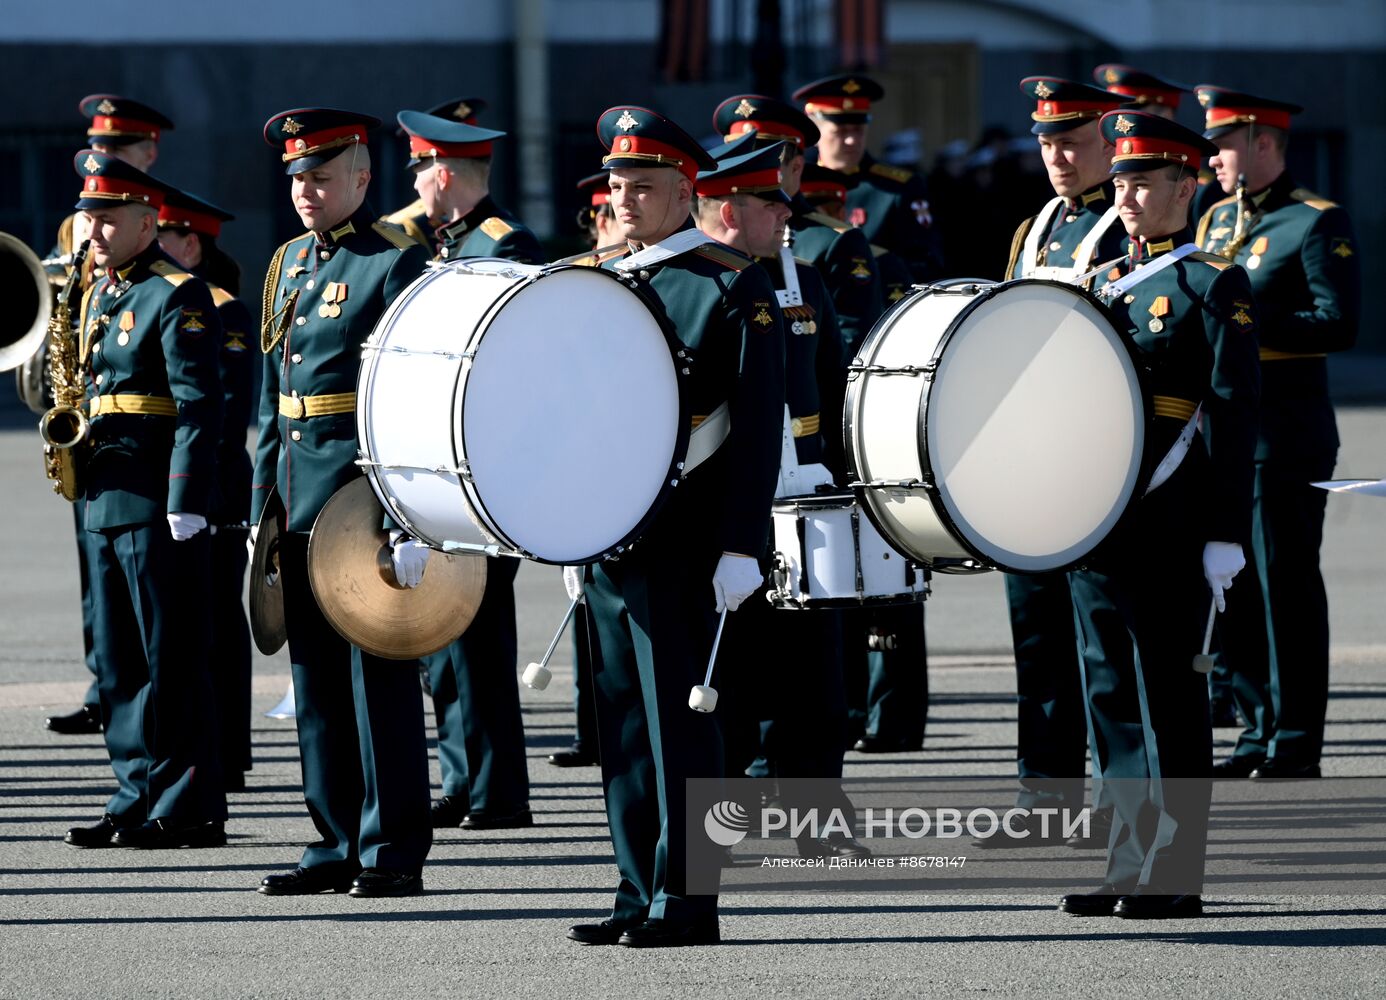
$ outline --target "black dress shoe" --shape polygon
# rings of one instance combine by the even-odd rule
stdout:
[[[465,818],[469,807],[469,803],[456,796],[444,796],[432,803],[431,808],[431,824],[434,829],[447,828],[454,828],[460,825]]]
[[[321,866],[306,868],[300,866],[287,873],[269,875],[263,878],[257,891],[266,895],[306,895],[324,892],[345,893],[351,888],[353,876],[336,869]]]
[[[857,752],[871,754],[898,753],[911,752],[922,750],[922,740],[896,739],[888,739],[868,734],[858,739],[851,748]]]
[[[1115,916],[1127,919],[1168,919],[1191,918],[1202,916],[1201,896],[1195,894],[1175,895],[1137,893],[1121,897],[1113,911]]]
[[[227,841],[223,822],[213,822],[190,824],[175,824],[163,819],[154,819],[136,827],[126,828],[115,833],[111,843],[118,847],[140,849],[170,849],[183,847],[206,848],[225,846]]]
[[[1215,763],[1211,769],[1213,780],[1243,779],[1248,777],[1265,762],[1265,758],[1258,755],[1235,755],[1222,761]]]
[[[579,767],[594,766],[599,763],[597,756],[575,745],[571,749],[550,754],[547,759],[550,764],[559,767]]]
[[[1113,823],[1114,807],[1093,810],[1090,816],[1088,837],[1082,836],[1081,831],[1075,833],[1067,839],[1066,844],[1069,848],[1082,849],[1105,849],[1109,844]]]
[[[423,890],[421,875],[396,872],[378,868],[366,868],[352,882],[348,895],[359,898],[394,898],[423,895]]]
[[[99,708],[83,704],[81,708],[69,714],[47,717],[46,728],[53,732],[64,735],[79,735],[96,734],[102,732],[102,721]]]
[[[110,814],[105,814],[95,826],[69,828],[64,838],[65,843],[76,847],[91,848],[109,846],[112,839],[121,829]]]
[[[1249,773],[1249,778],[1254,781],[1276,779],[1317,779],[1322,777],[1319,763],[1297,763],[1270,757]]]
[[[716,916],[707,919],[690,923],[682,923],[665,920],[649,920],[637,927],[630,928],[620,935],[618,942],[621,946],[636,948],[653,948],[720,944],[720,932]]]
[[[1092,893],[1078,893],[1065,895],[1061,898],[1058,909],[1063,912],[1078,916],[1111,916],[1124,894],[1111,884],[1105,883]]]
[[[523,807],[515,812],[504,815],[498,815],[486,813],[469,813],[459,824],[462,829],[471,830],[488,830],[532,827],[534,823],[532,813],[528,807]]]
[[[608,919],[596,924],[580,924],[571,926],[566,934],[568,938],[584,945],[615,945],[626,931],[639,926],[641,923],[631,923]]]

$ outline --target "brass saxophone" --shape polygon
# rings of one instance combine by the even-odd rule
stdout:
[[[1252,230],[1259,219],[1261,213],[1255,209],[1247,195],[1246,175],[1242,173],[1238,175],[1234,192],[1237,208],[1233,233],[1218,253],[1231,261],[1235,261],[1237,255],[1250,237]]]
[[[89,421],[83,410],[85,388],[79,357],[78,330],[72,298],[80,286],[89,245],[89,239],[77,249],[72,258],[72,270],[58,296],[48,323],[49,372],[55,404],[41,416],[39,430],[44,443],[44,463],[46,476],[53,481],[53,490],[69,501],[76,501],[82,490],[82,466],[86,451],[81,447],[88,435]]]

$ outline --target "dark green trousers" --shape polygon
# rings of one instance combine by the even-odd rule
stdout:
[[[519,567],[518,558],[487,558],[487,580],[480,607],[466,632],[442,651],[422,658],[429,674],[438,733],[438,749],[444,795],[460,797],[470,803],[470,812],[509,815],[529,805],[529,783],[516,668],[517,654],[516,614],[513,582]]]
[[[1083,802],[1088,736],[1073,602],[1066,573],[1047,573],[1030,575],[1005,574],[1016,665],[1017,703],[1017,762],[1021,790],[1017,803],[1020,808],[1049,807],[1079,808]]]
[[[300,863],[305,868],[329,866],[347,871],[370,867],[419,874],[432,843],[428,769],[423,708],[416,660],[384,660],[350,645],[329,624],[316,604],[306,575],[307,533],[282,534],[280,556],[305,799],[320,840],[306,847]]]
[[[219,725],[221,765],[224,773],[251,770],[251,637],[244,603],[242,599],[248,556],[245,529],[221,527],[211,539],[212,636],[211,673]]]
[[[885,640],[894,639],[889,648],[867,651],[868,674],[866,735],[911,746],[923,743],[929,702],[924,604],[870,609],[866,614],[868,635],[873,633]]]
[[[83,698],[83,705],[100,712],[99,681],[93,630],[93,605],[91,595],[90,575],[88,567],[87,544],[84,513],[86,504],[80,499],[72,504],[79,578],[83,634],[84,661],[93,678]]]
[[[209,589],[210,537],[205,531],[184,542],[173,542],[166,522],[87,532],[86,543],[92,597],[94,650],[100,668],[99,689],[105,741],[119,787],[106,808],[122,825],[136,825],[151,819],[165,819],[179,825],[224,820],[227,814],[218,757],[216,713],[208,664],[210,641]]]
[[[689,922],[716,914],[717,896],[688,894],[688,778],[721,779],[724,765],[719,713],[696,713],[687,706],[691,687],[703,682],[716,622],[711,583],[717,553],[705,544],[692,551],[708,550],[709,558],[692,557],[654,544],[625,553],[620,560],[589,568],[586,588],[593,653],[593,684],[605,803],[620,879],[613,906],[613,919],[623,922],[656,919]]]
[[[574,686],[573,696],[575,719],[574,750],[596,755],[598,744],[592,686],[592,657],[588,626],[588,616],[580,609],[574,614],[571,636],[573,660]]]

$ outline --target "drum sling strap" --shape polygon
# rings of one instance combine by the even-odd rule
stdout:
[[[1047,238],[1057,212],[1064,209],[1064,199],[1056,197],[1050,201],[1038,215],[1026,238],[1022,258],[1022,277],[1056,280],[1073,283],[1075,276],[1084,273],[1091,264],[1099,242],[1118,218],[1118,212],[1115,206],[1108,209],[1081,242],[1075,254],[1073,266],[1039,266],[1034,262],[1038,260],[1040,241]]]
[[[1135,269],[1124,277],[1103,286],[1096,294],[1105,301],[1110,301],[1192,253],[1199,251],[1197,244],[1188,243],[1166,254],[1157,260]],[[1143,495],[1148,495],[1167,481],[1186,457],[1200,424],[1202,407],[1200,403],[1169,450],[1155,469]]]

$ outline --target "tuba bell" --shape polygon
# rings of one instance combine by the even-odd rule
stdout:
[[[0,324],[0,372],[23,368],[42,351],[53,308],[56,289],[38,256],[14,236],[0,231],[0,287],[6,289],[8,301],[3,320]],[[42,379],[38,379],[37,398],[33,395],[34,371],[43,366],[30,366],[28,371],[20,371],[18,388],[21,397],[30,408],[41,414],[50,405],[43,397]]]

